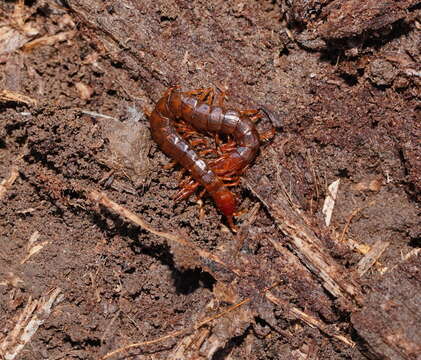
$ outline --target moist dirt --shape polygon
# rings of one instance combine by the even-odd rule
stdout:
[[[121,352],[112,359],[362,359],[367,358],[418,359],[420,329],[409,316],[393,317],[407,332],[396,331],[389,344],[380,339],[386,326],[375,313],[388,295],[388,309],[410,302],[417,310],[421,276],[419,264],[420,228],[419,208],[421,180],[420,147],[420,9],[416,2],[380,1],[384,13],[360,10],[358,2],[322,1],[118,1],[80,0],[56,1],[6,1],[0,4],[0,321],[0,359],[100,359],[110,352],[127,345],[168,337]],[[277,116],[275,135],[262,145],[257,157],[232,189],[238,199],[240,215],[235,219],[241,231],[233,233],[209,196],[174,202],[183,175],[152,141],[147,116],[167,88],[176,84],[187,90],[212,87],[226,91],[225,107],[241,110],[265,106]],[[327,253],[362,287],[365,301],[354,308],[344,307],[324,289],[316,274],[301,270],[302,264],[290,248],[273,215],[247,185],[247,179],[264,179],[291,196],[291,205],[305,214],[322,239]],[[168,240],[130,222],[109,208],[89,200],[90,191],[101,191],[116,203],[133,212],[158,231],[188,238],[195,247],[235,265],[243,276],[229,275],[213,264],[200,266],[188,248],[170,246]],[[379,243],[388,243],[381,255],[363,276],[355,276],[363,253],[347,245],[349,240],[369,249]],[[325,225],[322,209],[330,184],[339,178],[340,183],[330,226]],[[35,315],[41,323],[22,349],[17,350],[24,328]],[[290,309],[303,311],[326,326],[309,326]],[[282,307],[269,301],[264,290],[275,283],[272,293],[285,302]],[[48,311],[38,309],[57,291],[57,296]],[[262,132],[272,126],[265,116],[257,125]],[[246,303],[218,318],[223,311],[245,299]],[[284,245],[282,252],[273,248],[273,239]],[[343,342],[331,334],[341,334],[351,342]],[[218,317],[199,327],[201,320]],[[400,336],[398,348],[391,345]]]

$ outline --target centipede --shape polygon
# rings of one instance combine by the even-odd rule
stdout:
[[[259,110],[236,110],[214,105],[212,95],[205,101],[206,96],[213,89],[200,89],[187,92],[183,92],[177,87],[172,87],[167,90],[157,103],[149,117],[151,133],[153,139],[164,153],[189,172],[192,179],[190,183],[190,189],[194,189],[200,184],[213,199],[218,209],[225,217],[231,229],[236,231],[233,218],[237,210],[237,199],[224,182],[227,177],[241,174],[248,165],[256,158],[260,145],[260,138],[254,120],[260,117]],[[188,124],[194,129],[201,133],[210,134],[220,134],[233,139],[226,152],[217,159],[211,162],[207,161],[198,154],[192,146],[177,129],[176,123],[181,120]],[[201,98],[197,94],[202,94]]]

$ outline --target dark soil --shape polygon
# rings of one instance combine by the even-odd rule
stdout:
[[[161,0],[157,1],[39,0],[0,3],[0,181],[4,179],[0,191],[0,359],[99,359],[111,351],[130,344],[157,339],[175,331],[187,330],[153,344],[136,347],[112,358],[188,359],[353,359],[421,359],[420,295],[420,223],[419,214],[421,179],[420,64],[421,12],[416,1],[210,1]],[[195,196],[177,203],[172,199],[179,189],[180,169],[166,166],[170,161],[151,139],[147,116],[166,89],[175,84],[186,90],[211,87],[227,90],[226,107],[244,109],[265,105],[278,115],[281,124],[272,140],[263,145],[256,160],[245,172],[244,179],[269,179],[273,196],[276,189],[285,189],[323,240],[325,251],[362,290],[364,302],[346,306],[327,291],[315,272],[307,272],[276,225],[276,219],[244,183],[232,188],[240,202],[239,234],[232,233],[211,198],[204,196],[201,210]],[[174,245],[88,199],[90,190],[103,191],[113,201],[142,217],[152,228],[188,238],[195,248],[211,252],[241,271],[241,276],[209,263],[196,262],[190,249]],[[361,277],[356,270],[363,254],[347,245],[351,241],[370,247],[381,242],[389,244],[375,264]],[[40,326],[16,357],[12,356],[23,336],[21,313],[36,300],[39,306],[27,317],[41,319]],[[324,225],[322,210],[329,183],[341,179],[330,227]],[[290,308],[302,310],[326,326],[326,331],[301,321]],[[196,329],[191,328],[206,318],[215,316],[246,298],[248,303]],[[276,306],[265,297],[266,288],[276,283],[273,292],[286,306]],[[41,304],[58,288],[59,294],[49,311],[39,311]],[[353,347],[332,336],[337,333],[352,341]],[[284,251],[274,250],[271,240],[282,242]],[[268,121],[264,118],[257,127],[267,129]],[[15,168],[17,179],[7,183]]]

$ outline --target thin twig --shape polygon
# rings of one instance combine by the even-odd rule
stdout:
[[[137,215],[120,205],[112,201],[105,193],[93,190],[87,195],[91,200],[104,206],[112,210],[133,223],[150,232],[156,235],[164,238],[170,241],[170,242],[178,244],[188,248],[201,257],[207,260],[210,260],[223,266],[227,269],[239,276],[243,273],[238,269],[229,266],[217,256],[197,247],[187,239],[180,236],[165,232],[159,231],[150,226],[150,225]]]
[[[288,309],[294,316],[310,326],[318,329],[329,336],[333,337],[354,348],[355,343],[351,340],[344,336],[339,334],[336,334],[329,330],[325,324],[310,315],[295,307],[290,306],[288,303],[278,298],[272,293],[268,291],[265,295],[268,300],[277,305]]]
[[[8,336],[0,343],[0,359],[3,355],[4,359],[12,360],[16,358],[25,346],[32,338],[41,325],[44,323],[51,313],[53,306],[58,304],[63,299],[62,295],[60,295],[61,289],[57,288],[51,292],[49,298],[45,297],[39,300],[34,300],[30,297],[26,306],[20,315],[13,330],[9,332]]]
[[[137,348],[158,343],[168,339],[173,338],[186,333],[190,331],[194,331],[207,324],[214,320],[218,319],[222,317],[228,313],[234,310],[251,301],[249,297],[230,307],[216,315],[205,319],[197,323],[190,327],[176,331],[170,333],[164,336],[151,340],[132,344],[122,347],[111,352],[102,357],[101,360],[105,360],[119,353],[124,352],[130,349]]]
[[[356,267],[357,272],[360,277],[364,275],[377,261],[390,244],[388,241],[383,241],[382,239],[377,241],[371,249],[365,256],[361,258]]]
[[[15,102],[24,103],[28,105],[34,105],[38,102],[36,100],[28,96],[12,91],[5,89],[0,91],[0,100],[5,101],[11,101]]]
[[[339,241],[342,242],[344,241],[344,238],[353,219],[357,214],[368,207],[373,205],[375,202],[376,201],[371,201],[368,205],[358,208],[353,211],[348,219],[347,223],[345,225],[343,230]]]
[[[213,316],[206,318],[187,328],[172,332],[166,335],[156,339],[151,340],[138,343],[131,344],[121,348],[115,350],[107,354],[99,360],[105,360],[116,354],[126,351],[130,349],[158,343],[170,338],[173,338],[188,332],[197,330],[207,324],[226,315],[228,313],[250,302],[252,298],[245,298],[245,299]],[[280,284],[277,282],[259,292],[263,295]]]
[[[8,179],[4,179],[0,184],[0,200],[3,198],[6,193],[7,189],[12,186],[15,181],[19,175],[19,171],[17,166],[13,166],[11,170],[11,171],[10,175]]]
[[[273,192],[267,189],[273,189],[268,179],[264,177],[256,181],[249,178],[244,181],[247,187],[252,191],[268,210],[271,215],[276,221],[278,227],[282,232],[288,236],[287,239],[295,253],[310,271],[319,279],[326,290],[349,306],[362,303],[363,299],[360,287],[352,278],[347,278],[344,274],[344,270],[330,255],[323,246],[323,243],[313,229],[310,219],[300,210],[291,207],[288,198],[280,194],[274,198]]]

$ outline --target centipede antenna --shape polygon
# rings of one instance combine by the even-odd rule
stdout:
[[[274,111],[268,108],[267,106],[263,105],[259,105],[258,110],[262,112],[267,118],[275,128],[281,128],[282,126],[282,122],[280,119],[279,115]]]

